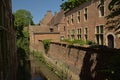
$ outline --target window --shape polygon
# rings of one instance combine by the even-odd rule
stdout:
[[[103,45],[103,41],[104,37],[103,39],[104,35],[103,37],[104,30],[103,25],[99,25],[101,26],[96,26],[96,31],[95,29],[96,35],[96,40],[97,44],[102,45]]]
[[[80,11],[77,12],[77,18],[79,24],[80,21]]]
[[[77,37],[79,41],[81,38],[81,28],[79,29],[77,29]]]
[[[99,26],[96,26],[96,34],[99,34]]]
[[[74,35],[75,34],[75,30],[73,28],[71,31],[71,35]]]
[[[70,39],[70,30],[68,30],[68,39]]]
[[[64,36],[61,36],[60,39],[63,40],[64,40]]]
[[[53,32],[54,31],[53,28],[50,28],[50,32]]]
[[[87,42],[88,38],[88,28],[85,28],[84,32],[85,36],[85,39]]]
[[[73,15],[71,15],[71,21],[72,25],[74,21],[73,19]]]
[[[88,28],[85,28],[85,34],[88,34]]]
[[[88,14],[88,9],[86,7],[84,10],[84,19],[86,22],[88,15],[87,12]]]
[[[60,29],[60,28],[58,24],[57,27],[56,25],[58,32]]]
[[[64,31],[66,31],[66,27],[64,25]]]
[[[100,16],[104,16],[104,0],[100,0],[101,5],[100,5],[99,9],[100,13]]]
[[[96,26],[96,31],[95,29],[96,34],[103,34],[104,33],[103,26],[104,25],[99,25],[101,26]]]
[[[100,25],[100,32],[102,35],[103,31],[103,25]]]
[[[67,19],[67,25],[69,25],[69,16]]]
[[[71,31],[71,37],[73,41],[75,38],[75,30],[73,28]]]

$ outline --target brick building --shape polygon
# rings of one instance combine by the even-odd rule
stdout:
[[[61,8],[60,12],[56,13],[55,14],[52,18],[48,24],[50,26],[54,28],[59,32],[60,32],[60,36],[59,40],[62,39],[64,39],[66,37],[66,33],[65,20],[64,12]]]
[[[12,13],[11,0],[0,0],[0,80],[16,80],[17,65],[17,61],[16,46],[16,38],[15,40],[16,36],[16,32],[15,29],[13,25],[13,17]]]
[[[48,24],[51,20],[53,18],[52,13],[53,12],[49,11],[47,13],[42,20],[41,22],[40,20],[40,25],[36,25],[38,26],[34,25],[34,26],[30,25],[29,29],[30,33],[30,47],[37,45],[39,42],[39,40],[51,39],[53,41],[59,41],[60,37],[60,33],[58,31],[57,27],[51,26],[53,25],[48,25]]]
[[[76,39],[88,40],[96,43],[100,45],[106,45],[112,48],[120,48],[120,43],[117,42],[120,42],[120,36],[119,32],[117,35],[116,33],[114,29],[114,28],[110,30],[110,29],[106,28],[110,26],[106,25],[106,24],[108,20],[104,17],[106,16],[110,13],[109,12],[108,8],[109,0],[106,0],[105,2],[102,0],[91,0],[88,2],[84,3],[78,7],[75,8],[66,12],[65,13],[66,26],[67,32],[67,38],[70,38],[71,40]],[[98,6],[101,2],[102,4],[98,9]]]
[[[86,2],[81,5],[80,6],[73,9],[65,12],[62,10],[54,15],[53,17],[52,14],[49,10],[43,19],[40,23],[40,28],[34,31],[31,32],[35,32],[36,36],[37,35],[39,34],[38,38],[42,40],[45,39],[53,39],[55,41],[59,41],[61,39],[69,39],[73,40],[75,39],[87,41],[91,41],[95,43],[100,45],[104,45],[108,46],[112,48],[120,48],[120,42],[119,44],[120,38],[120,33],[117,33],[114,28],[112,29],[107,28],[112,25],[113,27],[118,26],[120,25],[116,25],[110,24],[111,25],[106,24],[108,21],[105,17],[110,13],[108,9],[108,5],[110,1],[106,0],[105,2],[102,0],[91,0],[88,2]],[[101,2],[102,4],[99,8],[98,6]],[[52,34],[50,36],[50,34],[52,30]],[[118,18],[120,17],[117,17],[112,20]],[[54,34],[54,38],[52,37]],[[41,31],[42,32],[42,36],[41,33]],[[54,33],[58,32],[57,33],[57,34]],[[33,28],[35,29],[34,26]],[[41,30],[39,29],[42,28]],[[44,31],[43,29],[44,27]],[[45,27],[46,26],[48,27]],[[47,28],[49,29],[46,29]],[[40,36],[41,35],[41,38]]]

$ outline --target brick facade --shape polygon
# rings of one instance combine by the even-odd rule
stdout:
[[[65,16],[67,32],[67,38],[73,39],[77,39],[88,40],[92,41],[100,45],[105,45],[110,47],[119,48],[120,48],[120,44],[118,43],[120,40],[119,34],[118,33],[116,36],[114,28],[113,30],[108,30],[108,28],[105,28],[110,26],[106,25],[107,21],[108,21],[105,17],[109,14],[108,5],[110,1],[106,0],[104,3],[103,7],[98,8],[99,3],[100,5],[100,0],[92,0],[88,2],[83,4],[78,7],[66,12],[65,11]],[[108,40],[108,36],[110,35],[111,39],[109,38]],[[102,10],[104,11],[102,14]],[[87,20],[86,18],[85,16],[87,16]],[[96,31],[99,30],[98,32]],[[79,16],[79,20],[78,18]]]
[[[119,32],[117,35],[114,29],[110,30],[108,30],[109,25],[106,25],[106,24],[108,20],[104,17],[106,16],[110,13],[108,9],[109,0],[106,0],[104,4],[99,8],[98,7],[99,3],[100,5],[100,0],[90,0],[90,2],[85,3],[69,11],[65,12],[60,12],[56,14],[52,17],[47,26],[51,27],[51,28],[55,29],[55,32],[53,33],[58,33],[56,32],[60,33],[58,34],[49,33],[49,30],[49,29],[45,29],[45,27],[42,27],[46,30],[48,30],[46,33],[42,33],[45,32],[45,31],[41,29],[40,31],[39,29],[33,30],[36,28],[31,29],[30,32],[31,42],[29,43],[35,43],[35,44],[31,46],[32,50],[37,50],[43,52],[43,54],[45,57],[48,63],[52,63],[62,71],[65,72],[67,72],[67,79],[70,80],[102,80],[106,79],[106,75],[100,72],[99,71],[99,70],[109,64],[106,62],[108,61],[110,56],[115,55],[112,53],[116,53],[116,50],[118,49],[110,49],[113,48],[120,48],[120,39]],[[70,46],[67,43],[57,42],[55,40],[59,41],[62,36],[66,39],[70,38],[68,39],[75,40],[73,39],[87,40],[100,44],[96,46],[92,46],[84,47],[74,45]],[[53,39],[52,43],[51,41],[50,47],[48,53],[45,53],[45,51],[43,43],[40,41],[44,39]],[[106,46],[99,46],[101,45],[106,45]],[[105,47],[107,46],[108,46],[111,48]],[[44,32],[41,33],[41,30],[42,31]],[[104,11],[104,13],[101,12]],[[58,20],[58,21],[55,20],[59,19]],[[35,34],[33,35],[31,35],[31,34]]]
[[[49,10],[42,20],[41,22],[40,20],[40,25],[36,26],[32,26],[32,25],[29,26],[30,38],[30,47],[31,47],[38,44],[39,42],[39,40],[51,39],[53,41],[59,41],[60,39],[60,31],[59,33],[57,28],[58,27],[56,27],[52,25],[50,25],[50,21],[52,21],[53,17],[51,12]]]
[[[44,56],[47,63],[49,64],[53,64],[55,68],[59,69],[62,72],[67,74],[66,77],[67,75],[67,80],[103,80],[107,78],[108,77],[110,77],[103,72],[101,71],[100,70],[109,65],[110,65],[109,62],[110,57],[113,56],[117,55],[118,52],[119,54],[119,50],[117,49],[113,49],[103,46],[85,46],[71,45],[71,46],[66,43],[55,42],[51,42],[48,53],[45,53],[45,51],[42,41],[39,41],[39,45],[38,43],[37,47],[33,47],[33,49],[38,51],[42,52]]]
[[[52,29],[54,33],[55,32],[59,32],[59,40],[62,39],[69,39],[73,40],[76,39],[87,41],[91,41],[95,43],[100,45],[104,45],[108,46],[112,48],[120,48],[120,43],[118,43],[120,40],[120,35],[118,32],[117,35],[115,29],[109,30],[108,27],[111,26],[106,24],[108,20],[105,17],[111,12],[108,9],[108,5],[110,1],[106,0],[99,8],[98,5],[100,4],[100,0],[91,0],[91,1],[84,3],[78,7],[75,8],[66,12],[65,12],[62,10],[61,10],[53,16],[52,15],[50,11],[48,11],[44,18],[42,20],[40,24],[42,25],[39,25],[46,29],[44,26],[49,26],[46,28]],[[49,36],[46,35],[49,35],[45,33],[47,38],[50,38],[50,34]],[[112,26],[120,26],[118,25],[113,25],[112,23]],[[46,31],[47,33],[50,31]],[[56,36],[58,35],[57,33]],[[55,37],[54,39],[56,39]]]

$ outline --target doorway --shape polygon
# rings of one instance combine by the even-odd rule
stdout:
[[[113,34],[112,36],[111,34],[107,36],[108,40],[108,47],[110,48],[114,48],[114,39]]]

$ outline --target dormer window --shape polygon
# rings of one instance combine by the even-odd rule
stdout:
[[[87,21],[88,15],[88,9],[86,7],[84,10],[84,20]]]
[[[73,13],[71,16],[71,22],[73,25],[74,20],[73,19]]]
[[[67,25],[69,25],[69,17],[67,17]]]
[[[100,16],[104,16],[104,0],[100,0],[101,6],[100,4],[99,11]]]
[[[77,20],[79,24],[80,21],[80,11],[78,11],[77,14]]]

